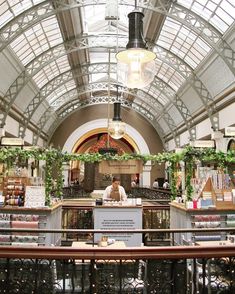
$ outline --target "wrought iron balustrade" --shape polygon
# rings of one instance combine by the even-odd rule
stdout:
[[[62,247],[38,247],[32,248],[10,247],[1,247],[0,256],[0,286],[1,292],[10,294],[19,293],[23,294],[38,293],[43,294],[76,293],[103,294],[136,293],[148,294],[153,293],[169,294],[220,293],[235,293],[234,254],[235,245],[231,246],[206,247],[202,250],[200,246],[162,247],[147,247],[118,249],[96,248],[85,249]]]
[[[153,189],[145,187],[133,187],[127,194],[128,198],[141,198],[151,200],[156,200],[160,201],[161,199],[170,201],[171,197],[171,191],[168,189],[160,189],[162,188],[157,189]],[[63,199],[64,199],[86,198],[91,199],[90,192],[85,192],[82,186],[76,185],[71,185],[71,186],[63,188]]]

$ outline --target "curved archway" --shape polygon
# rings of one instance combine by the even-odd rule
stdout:
[[[79,127],[73,132],[71,134],[67,139],[63,147],[63,151],[72,152],[76,146],[78,141],[80,137],[86,136],[87,133],[91,134],[91,132],[94,132],[106,129],[107,132],[107,120],[105,119],[98,119],[86,123]],[[136,144],[133,146],[136,151],[143,154],[150,154],[150,151],[147,144],[141,134],[135,129],[131,126],[127,124],[126,125],[126,134],[125,136],[126,140],[130,142],[130,144]],[[150,174],[151,168],[144,168],[143,174],[142,175],[140,179],[140,184],[144,185],[145,186],[150,186]],[[146,166],[149,166],[149,163],[147,162]]]

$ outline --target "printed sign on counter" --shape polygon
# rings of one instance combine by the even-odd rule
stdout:
[[[26,186],[25,199],[24,207],[34,208],[39,207],[44,207],[45,205],[45,187],[41,186]]]
[[[108,207],[104,208],[100,207],[96,207],[93,209],[94,221],[94,229],[107,230],[123,230],[123,233],[111,233],[103,234],[109,238],[115,239],[117,241],[124,241],[126,246],[141,246],[142,242],[142,233],[125,233],[124,230],[131,230],[142,229],[142,207],[130,207],[126,208]],[[102,234],[97,233],[94,237],[96,243],[101,240]]]

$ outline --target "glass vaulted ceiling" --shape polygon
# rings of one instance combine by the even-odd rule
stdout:
[[[160,33],[154,42],[153,49],[157,54],[156,62],[156,78],[151,85],[142,90],[137,91],[133,108],[138,108],[140,104],[146,109],[151,111],[150,119],[155,119],[158,114],[172,102],[176,93],[187,80],[187,76],[165,59],[169,53],[180,58],[189,71],[194,71],[214,48],[209,41],[211,37],[211,30],[205,27],[202,34],[197,32],[198,26],[197,22],[188,25],[184,8],[206,21],[222,37],[234,22],[235,14],[234,0],[174,0],[164,21]],[[25,68],[42,53],[61,43],[60,51],[65,53],[36,72],[32,77],[39,90],[53,79],[65,72],[72,70],[63,42],[62,32],[58,22],[58,15],[51,13],[40,21],[34,23],[11,41],[9,45]],[[105,20],[105,7],[104,1],[77,1],[81,4],[80,11],[82,34],[94,37],[88,37],[88,59],[90,63],[108,63],[108,52],[107,47],[112,47],[117,49],[125,47],[128,37],[128,13],[132,11],[134,2],[130,5],[130,1],[120,1],[118,8],[119,20]],[[54,10],[53,1],[33,0],[1,0],[0,5],[0,29],[4,30],[8,23],[15,21],[14,30],[19,29],[19,24],[14,20],[28,9],[32,9],[38,5],[38,16],[42,15],[46,12],[39,4],[44,2]],[[72,90],[76,91],[76,80],[70,80],[48,94],[46,100],[55,110],[69,102],[70,94]],[[105,73],[89,73],[88,79],[90,83],[107,80],[107,72]],[[152,1],[139,1],[141,7],[152,7]],[[175,7],[181,7],[179,17],[184,20],[181,21],[175,17]],[[114,49],[111,55],[111,62],[116,63]],[[116,81],[116,74],[112,72],[110,78]],[[103,38],[106,33],[110,38]],[[66,1],[54,1],[57,3]],[[147,8],[143,12],[146,14]],[[10,32],[6,31],[6,36]]]

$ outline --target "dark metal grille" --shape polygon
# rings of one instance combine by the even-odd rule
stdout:
[[[153,259],[144,260],[140,259],[130,260],[73,260],[19,259],[8,259],[2,258],[0,261],[0,293],[7,293],[11,294],[18,293],[25,294],[38,293],[42,294],[73,293],[111,294],[126,293],[151,294],[151,293],[168,294],[221,293],[235,293],[235,289],[234,258],[188,259],[176,259],[172,260],[168,259],[159,260]]]

